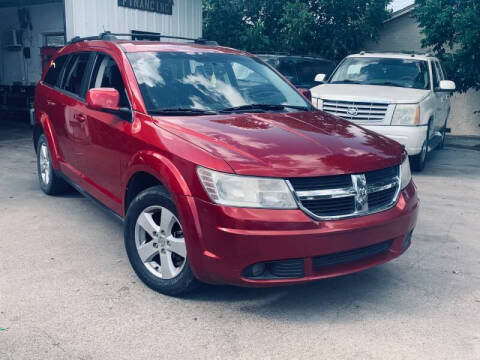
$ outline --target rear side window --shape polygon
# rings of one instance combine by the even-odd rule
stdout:
[[[89,59],[90,54],[86,53],[80,53],[72,56],[67,66],[65,74],[65,79],[63,89],[78,96],[82,96],[81,91],[83,78],[86,72],[87,66]]]
[[[124,83],[119,69],[114,59],[109,56],[104,54],[100,54],[97,58],[95,64],[92,77],[89,85],[89,89],[96,88],[114,88],[119,92],[120,96],[120,107],[129,107],[129,104]]]
[[[44,79],[44,83],[45,83],[51,86],[58,86],[59,84],[59,78],[64,65],[67,59],[67,56],[60,56],[52,62],[48,71]]]

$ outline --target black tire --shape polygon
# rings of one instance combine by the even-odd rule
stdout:
[[[422,149],[420,153],[416,155],[412,156],[409,157],[411,169],[416,172],[420,172],[424,170],[427,161],[428,155],[428,151],[430,138],[430,134],[431,122],[429,122],[427,130],[427,136],[422,147]]]
[[[178,214],[174,203],[171,197],[165,189],[161,186],[155,186],[145,190],[135,197],[128,208],[124,228],[124,238],[126,251],[130,262],[137,276],[150,288],[160,293],[171,296],[179,296],[190,292],[198,287],[200,283],[194,276],[188,261],[188,257],[185,258],[185,263],[182,270],[174,278],[168,279],[163,279],[153,274],[147,267],[141,259],[137,249],[136,241],[136,228],[137,220],[144,210],[156,206],[160,206],[169,210],[178,220]]]
[[[442,150],[440,149],[444,149],[446,136],[446,127],[443,127],[441,131],[442,135],[442,137],[441,141],[438,146],[437,149]]]
[[[36,152],[37,158],[37,173],[40,187],[45,194],[50,195],[57,195],[66,192],[70,188],[68,184],[60,177],[56,174],[52,166],[51,156],[49,147],[45,135],[41,134],[38,139]],[[49,160],[46,162],[41,160],[43,151],[46,151],[46,158]],[[48,177],[46,178],[41,174],[47,172],[48,172]],[[41,171],[43,167],[44,172]]]

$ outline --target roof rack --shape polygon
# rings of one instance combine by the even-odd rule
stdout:
[[[396,53],[410,55],[413,57],[416,55],[426,56],[429,57],[434,56],[429,52],[414,51],[406,50],[392,51],[394,50],[390,51],[360,51],[360,55],[379,53],[379,54],[392,53]]]
[[[210,45],[217,46],[218,44],[217,42],[199,38],[190,38],[186,37],[165,35],[152,33],[144,33],[140,34],[130,33],[113,33],[109,31],[105,31],[97,36],[83,37],[75,37],[70,40],[69,44],[85,41],[101,40],[106,41],[114,41],[118,40],[118,37],[128,37],[132,38],[136,36],[140,36],[143,38],[151,38],[151,40],[156,40],[161,41],[162,38],[167,39],[171,39],[189,41],[202,45]]]

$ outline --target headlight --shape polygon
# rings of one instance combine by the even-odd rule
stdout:
[[[319,110],[323,110],[323,99],[317,98],[316,103],[316,108]]]
[[[418,125],[420,122],[420,106],[415,104],[416,105],[406,105],[400,104],[396,106],[391,124],[392,125]]]
[[[401,190],[402,190],[407,187],[411,180],[411,172],[410,168],[409,159],[407,155],[406,157],[402,164],[401,163],[400,172],[400,180]]]
[[[201,167],[197,167],[197,173],[205,189],[212,201],[218,204],[229,206],[256,208],[287,209],[296,209],[297,205],[290,190],[289,189],[285,180],[281,179],[267,178],[244,176],[222,173]]]

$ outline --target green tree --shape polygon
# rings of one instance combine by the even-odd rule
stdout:
[[[416,0],[415,15],[425,36],[422,46],[431,47],[446,64],[450,74],[456,82],[459,91],[465,91],[471,88],[480,89],[480,0]]]
[[[388,17],[387,4],[392,0],[204,0],[204,37],[217,41],[221,44],[254,52],[287,52],[293,54],[315,54],[329,58],[339,60],[349,53],[360,50],[362,45],[366,39],[375,39],[384,21]]]

